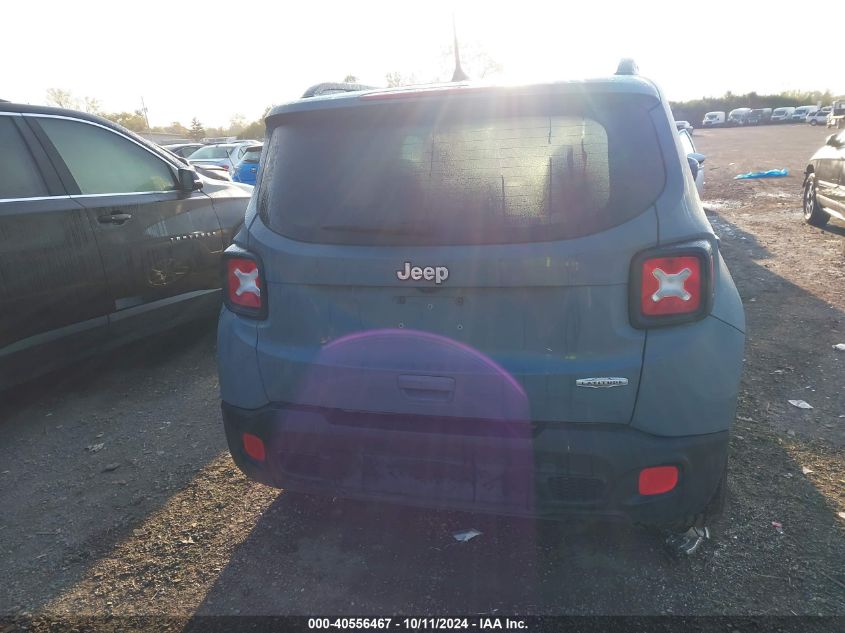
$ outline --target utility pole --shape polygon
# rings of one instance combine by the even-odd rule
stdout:
[[[145,121],[147,131],[149,131],[150,127],[148,118],[147,113],[147,108],[146,108],[143,96],[141,96],[141,102],[142,106],[141,111],[143,114]]]

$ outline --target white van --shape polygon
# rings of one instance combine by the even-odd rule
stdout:
[[[781,107],[774,109],[771,118],[771,123],[777,123],[790,122],[794,113],[796,109],[795,107]]]
[[[706,113],[702,122],[702,127],[709,127],[724,126],[726,119],[726,113],[723,111],[715,111]]]
[[[746,124],[746,119],[751,112],[751,108],[745,107],[730,110],[726,124],[736,126],[741,126]]]
[[[791,120],[794,122],[804,122],[809,114],[817,110],[817,106],[811,104],[797,107],[791,116]]]

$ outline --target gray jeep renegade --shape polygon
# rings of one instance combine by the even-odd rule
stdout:
[[[540,518],[585,514],[683,530],[700,525],[720,510],[725,488],[727,450],[742,366],[745,322],[741,302],[703,209],[665,97],[653,83],[632,73],[596,79],[514,87],[483,87],[468,83],[352,92],[303,99],[277,107],[266,117],[267,136],[260,177],[242,229],[225,255],[224,307],[219,320],[219,368],[225,430],[233,459],[248,476],[267,485],[308,493]]]

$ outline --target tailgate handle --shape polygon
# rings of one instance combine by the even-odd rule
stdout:
[[[440,401],[447,401],[451,400],[455,389],[455,379],[450,377],[418,375],[400,375],[398,378],[398,386],[405,396],[413,400]]]

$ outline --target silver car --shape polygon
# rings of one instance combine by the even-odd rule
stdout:
[[[196,166],[203,166],[216,165],[223,168],[231,175],[234,171],[236,165],[243,157],[248,147],[255,142],[252,141],[244,141],[235,143],[208,145],[199,149],[189,157],[189,162]]]
[[[805,120],[809,124],[813,126],[820,125],[829,125],[829,117],[830,111],[820,110],[809,114],[808,114]]]

